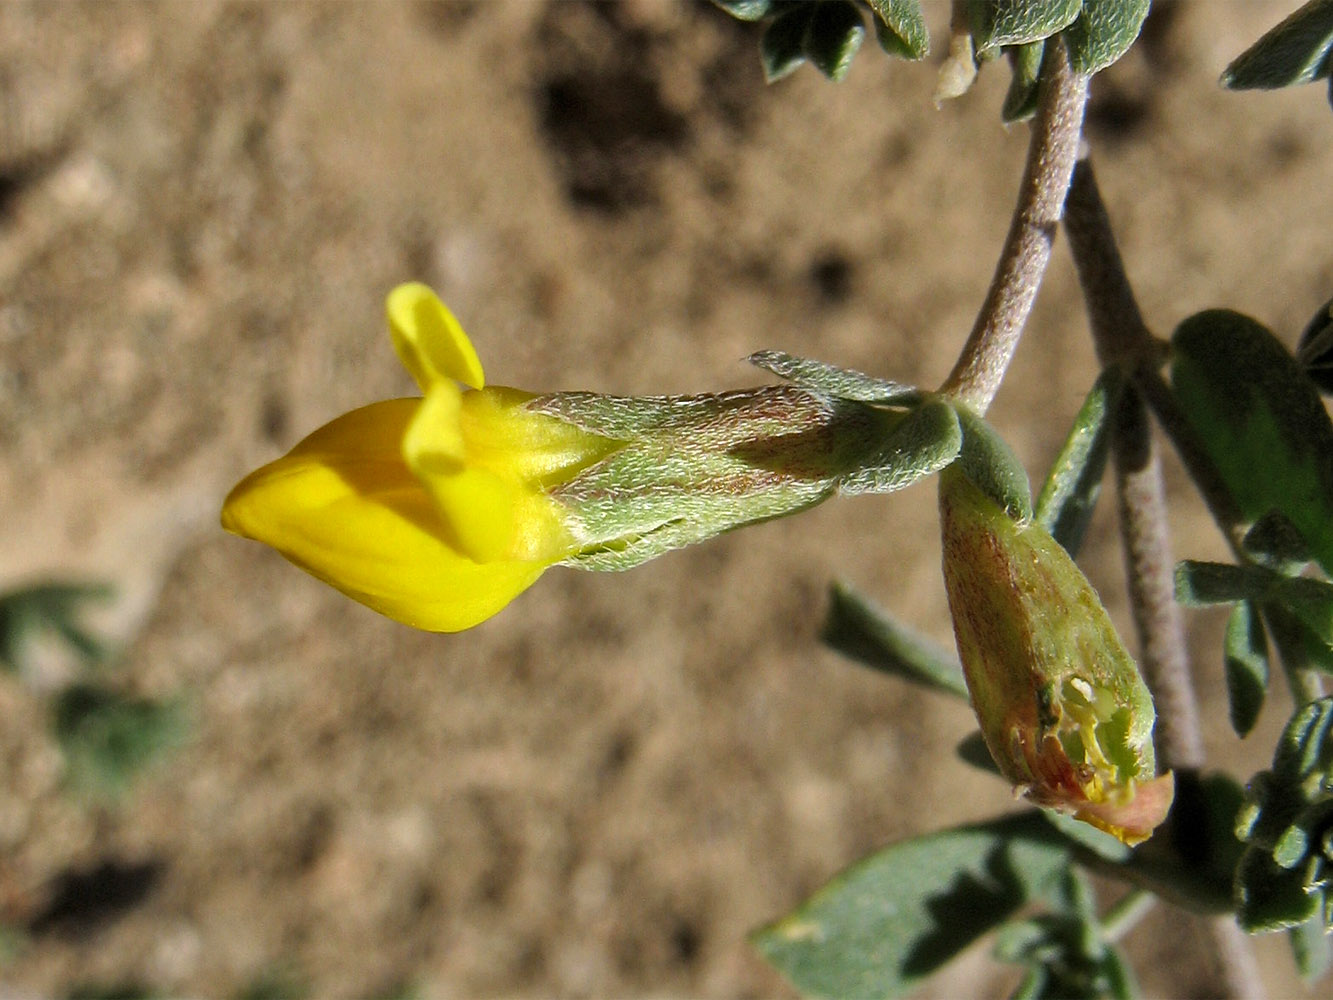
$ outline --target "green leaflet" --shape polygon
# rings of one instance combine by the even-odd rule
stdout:
[[[754,353],[743,360],[804,388],[845,399],[884,405],[914,405],[923,399],[924,394],[916,387],[874,377],[852,369],[843,368],[815,360],[797,357],[777,350],[765,350]]]
[[[959,455],[959,467],[972,483],[1003,508],[1010,518],[1019,522],[1028,522],[1033,515],[1030,487],[1026,472],[1016,454],[990,424],[965,406],[957,406],[956,410],[963,435],[962,445]]]
[[[1333,0],[1311,0],[1268,32],[1230,64],[1221,77],[1221,84],[1230,89],[1274,89],[1313,81],[1330,75],[1330,54],[1333,50]]]
[[[1138,36],[1149,11],[1151,0],[1085,0],[1078,18],[1069,26],[1064,35],[1068,48],[1071,68],[1077,73],[1090,76],[1114,63],[1128,50]]]
[[[813,5],[800,4],[782,12],[766,26],[760,40],[760,55],[766,81],[772,83],[784,78],[800,66],[806,59],[804,43],[808,26],[813,16]]]
[[[1172,387],[1186,416],[1245,518],[1254,521],[1276,508],[1296,527],[1325,571],[1333,570],[1333,428],[1318,395],[1296,361],[1264,327],[1247,317],[1223,309],[1200,313],[1181,323],[1172,340]]]
[[[870,492],[879,493],[896,491],[948,466],[959,454],[964,442],[959,416],[954,407],[940,399],[930,399],[907,415],[872,456],[866,457],[858,469],[848,471],[839,479],[838,491],[847,495]]]
[[[1333,965],[1333,940],[1324,931],[1325,921],[1317,914],[1310,919],[1288,930],[1288,936],[1297,969],[1307,984],[1311,983],[1325,975]]]
[[[821,639],[833,649],[872,668],[966,699],[967,691],[961,668],[952,652],[939,647],[891,618],[846,584],[836,582],[830,589],[830,608],[821,632]]]
[[[852,3],[826,2],[817,5],[808,25],[803,44],[804,51],[814,66],[829,79],[837,81],[844,77],[865,36],[865,28],[858,10]]]
[[[775,4],[775,0],[712,0],[713,3],[727,12],[737,19],[747,21],[756,21],[770,14]]]
[[[967,14],[978,55],[984,58],[986,53],[1001,46],[1022,45],[1043,40],[1070,25],[1079,14],[1084,0],[967,0]]]
[[[1239,736],[1246,736],[1253,727],[1265,699],[1269,675],[1268,647],[1263,622],[1257,609],[1249,600],[1236,603],[1229,618],[1224,639],[1224,663],[1229,699],[1231,724]]]
[[[756,932],[753,939],[760,952],[802,992],[815,997],[898,997],[1028,903],[1054,889],[1070,863],[1067,844],[1035,811],[1020,815],[923,836],[887,847],[847,869],[786,917]]]
[[[866,0],[876,15],[875,24],[878,42],[886,53],[913,60],[923,59],[929,52],[929,37],[919,0]]]
[[[1039,90],[1038,83],[1045,47],[1044,41],[1037,41],[1025,45],[1012,47],[1009,52],[1012,76],[1010,85],[1002,106],[1002,119],[1006,124],[1024,121],[1034,116],[1038,103]]]
[[[1050,471],[1036,503],[1034,518],[1072,555],[1077,555],[1098,498],[1109,446],[1109,418],[1123,388],[1123,375],[1109,369],[1097,379],[1077,415],[1066,440]]]

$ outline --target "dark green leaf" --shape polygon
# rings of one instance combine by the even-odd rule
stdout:
[[[1326,934],[1324,920],[1317,914],[1313,918],[1289,929],[1288,935],[1297,969],[1307,984],[1322,978],[1333,965],[1333,938]]]
[[[780,351],[766,350],[752,354],[744,360],[804,388],[845,399],[882,405],[914,405],[922,401],[923,393],[916,387],[874,377],[852,369],[846,369],[815,360],[797,357]]]
[[[967,0],[968,15],[976,50],[980,54],[1002,46],[1020,45],[1043,40],[1070,25],[1078,15],[1084,0]]]
[[[846,584],[834,583],[830,589],[830,608],[820,636],[826,644],[852,659],[887,673],[964,698],[968,697],[961,667],[953,654],[895,621]]]
[[[1151,0],[1085,0],[1080,14],[1064,33],[1071,66],[1076,73],[1089,76],[1109,66],[1123,56],[1137,38],[1149,11]]]
[[[1304,329],[1298,344],[1296,359],[1313,383],[1325,394],[1333,393],[1333,298],[1318,310]]]
[[[837,81],[844,77],[864,39],[865,29],[860,13],[852,3],[841,0],[825,0],[817,5],[808,23],[803,48],[810,61],[829,79]]]
[[[1329,886],[1321,840],[1333,823],[1333,698],[1323,697],[1298,708],[1279,740],[1271,770],[1257,775],[1249,784],[1246,807],[1237,815],[1237,834],[1247,844],[1236,878],[1238,917],[1243,927],[1253,933],[1296,926],[1323,911]]]
[[[956,410],[962,430],[962,444],[958,459],[961,470],[975,485],[1006,510],[1010,517],[1019,521],[1027,521],[1033,516],[1030,488],[1026,472],[1016,454],[997,432],[982,418],[965,406],[957,406]]]
[[[1328,640],[1320,637],[1307,626],[1291,611],[1279,604],[1268,603],[1263,606],[1263,614],[1267,624],[1270,637],[1282,661],[1284,668],[1293,681],[1293,688],[1300,689],[1298,674],[1302,671],[1316,670],[1333,675],[1333,649]]]
[[[1231,564],[1184,560],[1175,567],[1175,598],[1183,606],[1192,607],[1235,602],[1239,600],[1260,600],[1267,594],[1271,581],[1267,574],[1252,567],[1245,567]]]
[[[1304,871],[1288,870],[1277,865],[1269,854],[1260,850],[1250,850],[1244,854],[1236,874],[1238,902],[1237,919],[1242,929],[1251,934],[1270,932],[1297,926],[1311,920],[1319,910],[1319,897],[1306,891]]]
[[[1267,642],[1263,622],[1257,610],[1250,601],[1242,601],[1235,606],[1228,621],[1224,644],[1225,672],[1229,696],[1231,724],[1238,735],[1245,736],[1252,729],[1264,701],[1269,675]]]
[[[1027,120],[1035,114],[1038,104],[1039,88],[1038,84],[1045,46],[1044,40],[1012,47],[1008,51],[1012,73],[1010,85],[1002,106],[1002,120],[1006,123],[1013,123]]]
[[[775,4],[775,0],[711,0],[714,4],[738,19],[748,21],[756,21],[770,14]]]
[[[869,492],[882,493],[901,489],[950,464],[958,456],[964,440],[958,416],[952,406],[938,398],[932,398],[904,417],[888,436],[878,453],[865,460],[862,468],[841,477],[838,487],[840,493],[850,495]]]
[[[1268,32],[1227,67],[1221,78],[1223,86],[1233,89],[1272,89],[1310,82],[1329,75],[1330,54],[1333,50],[1333,0],[1312,0]]]
[[[1109,441],[1109,419],[1123,386],[1123,376],[1109,368],[1096,381],[1076,417],[1069,434],[1047,477],[1036,503],[1034,518],[1072,555],[1077,555],[1096,504],[1105,467]]]
[[[54,705],[54,731],[65,757],[68,774],[74,784],[97,795],[114,798],[125,792],[136,775],[165,752],[179,744],[185,734],[185,719],[179,705],[127,697],[100,686],[77,684],[62,690]]]
[[[929,36],[919,0],[867,0],[876,15],[876,27],[877,39],[885,52],[913,60],[924,58],[929,52]]]
[[[1246,553],[1267,567],[1285,575],[1297,575],[1311,559],[1308,546],[1295,527],[1285,516],[1276,511],[1270,511],[1254,523],[1243,538],[1243,547]]]
[[[807,29],[813,14],[813,5],[802,4],[786,10],[768,23],[761,37],[760,47],[762,64],[767,82],[772,83],[788,75],[801,65],[806,59],[804,44]]]
[[[1188,420],[1245,518],[1253,522],[1272,509],[1280,510],[1299,531],[1326,572],[1333,568],[1333,427],[1315,389],[1292,356],[1264,327],[1247,317],[1222,309],[1194,315],[1179,326],[1173,338],[1172,387]]]
[[[1050,890],[1068,865],[1067,847],[1036,813],[1029,813],[925,836],[888,847],[848,869],[783,919],[755,933],[754,942],[763,955],[803,993],[818,997],[894,997],[902,994],[1032,900]]]

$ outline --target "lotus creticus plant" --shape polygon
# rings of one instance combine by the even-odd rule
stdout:
[[[423,396],[376,402],[339,417],[239,483],[225,501],[221,521],[228,530],[270,545],[295,564],[365,605],[408,625],[435,631],[464,630],[496,614],[554,564],[589,570],[619,570],[731,529],[803,510],[835,493],[886,492],[944,465],[953,454],[936,454],[930,430],[947,408],[901,386],[769,351],[749,359],[793,383],[699,396],[628,398],[581,392],[540,394],[487,385],[478,357],[458,322],[428,287],[414,283],[397,287],[388,297],[387,314],[394,347]]]
[[[1156,717],[1150,693],[1094,590],[1063,547],[1034,520],[1015,517],[962,472],[961,462],[945,470],[940,483],[944,573],[956,639],[974,709],[995,762],[1020,793],[1036,804],[1067,812],[1131,845],[1144,841],[1165,818],[1173,798],[1173,775],[1156,775],[1152,732]]]

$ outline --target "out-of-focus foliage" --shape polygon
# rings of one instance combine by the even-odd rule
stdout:
[[[0,596],[0,669],[17,673],[38,642],[53,636],[59,638],[87,663],[96,664],[106,657],[107,649],[83,624],[82,617],[88,604],[108,601],[115,591],[107,584],[48,583],[15,590]]]

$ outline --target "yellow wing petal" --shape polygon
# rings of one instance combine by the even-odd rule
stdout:
[[[454,316],[430,288],[420,283],[414,282],[397,286],[387,297],[386,308],[393,343],[400,359],[424,392],[441,379],[453,379],[477,390],[485,385],[483,368],[469,339]]]

